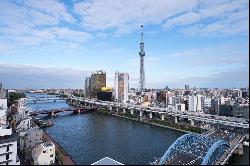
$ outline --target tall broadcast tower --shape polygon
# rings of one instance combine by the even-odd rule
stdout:
[[[145,87],[145,78],[144,63],[144,58],[145,54],[144,49],[143,32],[143,25],[141,25],[141,35],[140,50],[139,54],[140,56],[140,74],[139,87],[139,91],[142,92]]]

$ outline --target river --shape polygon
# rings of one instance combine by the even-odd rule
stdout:
[[[55,117],[51,117],[54,125],[44,130],[61,145],[77,164],[83,164],[88,165],[97,161],[105,157],[109,157],[124,164],[136,164],[140,165],[147,164],[154,161],[154,157],[161,157],[172,143],[180,136],[185,134],[181,132],[137,122],[134,121],[106,115],[98,113],[73,114],[69,112],[65,113],[61,113]],[[26,105],[33,110],[43,110],[59,108],[71,108],[64,100],[63,102],[47,103],[30,103]],[[249,148],[244,148],[244,156],[233,156],[228,163],[231,165],[242,164],[249,165]],[[45,115],[44,118],[48,118]]]

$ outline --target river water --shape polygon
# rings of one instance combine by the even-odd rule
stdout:
[[[51,118],[54,124],[54,125],[44,130],[64,148],[64,149],[73,159],[78,164],[91,164],[105,157],[109,157],[124,164],[135,164],[142,165],[154,161],[154,157],[161,157],[172,143],[179,137],[185,133],[181,132],[159,127],[154,126],[134,121],[106,115],[98,113],[73,114],[69,112],[63,113]],[[30,103],[26,105],[35,111],[59,108],[68,108],[72,107],[65,102],[45,103]],[[244,148],[244,156],[234,156],[230,159],[229,164],[232,165],[242,164],[249,165],[249,148]],[[44,116],[45,119],[49,117]]]

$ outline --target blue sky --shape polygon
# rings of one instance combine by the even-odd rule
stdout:
[[[140,25],[144,24],[145,44],[145,75],[147,88],[163,88],[167,85],[171,88],[183,87],[187,84],[198,87],[217,87],[221,88],[228,87],[246,87],[249,83],[249,7],[249,0],[147,0],[82,0],[0,0],[0,79],[6,88],[22,88],[26,87],[35,88],[82,88],[85,77],[95,70],[99,69],[106,70],[108,86],[113,86],[114,74],[117,70],[121,72],[128,72],[130,76],[130,87],[138,87],[139,77],[139,59]]]

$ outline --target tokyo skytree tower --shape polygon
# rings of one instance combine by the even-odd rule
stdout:
[[[139,87],[139,91],[142,92],[145,87],[145,78],[144,63],[144,58],[145,54],[144,49],[143,32],[143,24],[141,27],[141,35],[140,50],[139,54],[140,56],[140,74]]]

